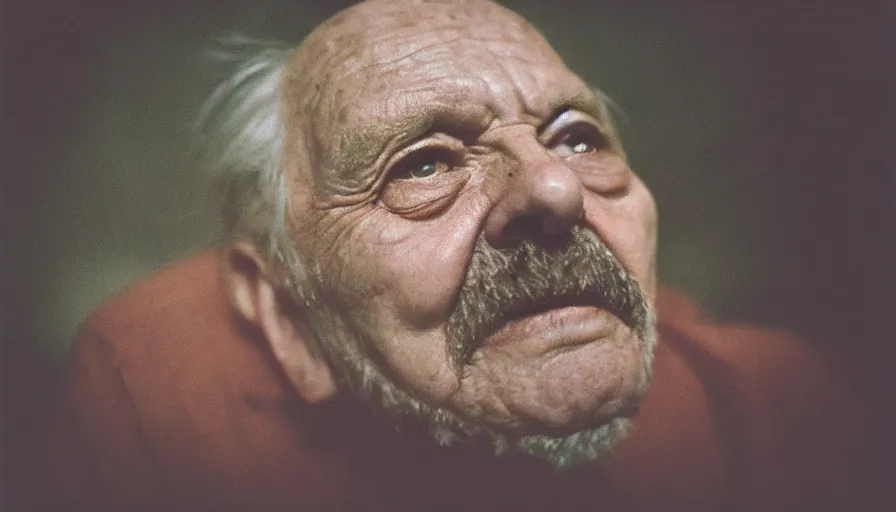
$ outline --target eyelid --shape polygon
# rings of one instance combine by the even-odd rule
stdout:
[[[539,135],[539,140],[546,146],[550,146],[555,143],[558,136],[562,135],[564,131],[578,124],[587,124],[593,126],[596,131],[603,137],[607,137],[601,123],[591,116],[581,111],[573,109],[566,109],[561,112],[543,129]]]
[[[460,160],[460,151],[465,147],[462,142],[441,133],[437,133],[417,141],[403,148],[390,157],[386,164],[385,169],[386,181],[397,178],[394,176],[401,164],[414,156],[429,152],[437,153],[442,152],[447,155],[451,155],[451,162],[445,162],[453,164]]]

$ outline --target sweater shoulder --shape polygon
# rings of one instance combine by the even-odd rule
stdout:
[[[149,334],[154,335],[167,325],[175,324],[186,325],[199,321],[223,310],[223,289],[219,253],[215,250],[208,250],[167,266],[149,276],[139,280],[104,302],[89,315],[83,329],[99,333],[113,344],[123,338],[129,339]]]

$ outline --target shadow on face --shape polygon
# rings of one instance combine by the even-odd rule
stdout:
[[[632,409],[647,388],[651,349],[648,306],[654,295],[655,208],[649,192],[627,165],[600,98],[564,65],[538,33],[517,16],[490,2],[431,4],[376,2],[349,9],[318,28],[299,48],[287,68],[284,93],[286,141],[284,170],[291,185],[288,220],[298,256],[309,271],[306,286],[319,301],[309,316],[318,337],[356,390],[389,385],[394,407],[429,408],[462,422],[515,436],[573,431],[605,425]],[[450,323],[460,306],[471,321]]]

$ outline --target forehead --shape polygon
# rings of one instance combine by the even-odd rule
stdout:
[[[497,115],[511,115],[518,107],[536,115],[550,107],[554,96],[568,92],[580,84],[548,46],[501,36],[506,34],[472,34],[467,27],[446,27],[440,30],[428,32],[412,39],[411,33],[400,45],[395,41],[375,42],[351,65],[337,67],[326,81],[331,87],[328,92],[333,98],[334,106],[347,107],[356,112],[364,112],[377,102],[387,101],[397,107],[402,98],[444,102],[449,105],[474,103],[486,106]]]
[[[383,13],[346,13],[333,19],[304,42],[288,73],[286,93],[292,104],[302,106],[294,111],[292,121],[303,128],[323,157],[351,154],[363,161],[365,147],[372,153],[382,149],[383,144],[397,136],[412,137],[440,122],[455,123],[481,128],[495,120],[513,122],[549,116],[562,106],[593,102],[589,89],[564,64],[542,37],[523,19],[493,4],[478,2],[441,4],[425,9],[404,8]]]

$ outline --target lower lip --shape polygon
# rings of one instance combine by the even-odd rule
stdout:
[[[501,346],[519,343],[532,344],[552,350],[560,349],[567,350],[605,339],[610,333],[612,323],[607,321],[608,311],[592,306],[573,306],[550,310],[512,320],[486,339],[484,346]]]

